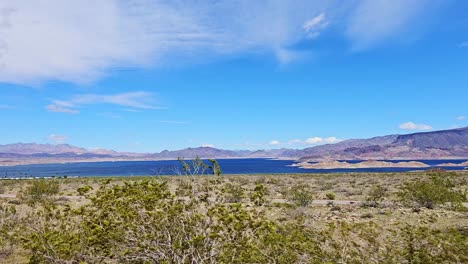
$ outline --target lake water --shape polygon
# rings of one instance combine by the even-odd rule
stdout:
[[[126,176],[149,175],[176,175],[180,164],[176,161],[127,161],[125,162],[94,162],[80,163],[58,164],[23,165],[8,167],[0,167],[0,178],[44,177],[75,176],[87,177],[92,176]],[[291,167],[294,161],[283,160],[261,159],[220,159],[219,162],[224,174],[276,174],[299,173],[325,173],[348,172],[400,172],[420,170],[425,170],[428,168],[385,168],[353,169],[303,169],[295,167]],[[436,166],[443,163],[454,163],[458,164],[468,160],[417,160],[432,166]],[[460,170],[464,167],[441,167],[448,170]]]

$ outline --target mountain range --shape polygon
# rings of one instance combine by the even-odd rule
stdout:
[[[0,145],[0,165],[8,165],[61,162],[119,160],[153,160],[174,159],[181,157],[189,159],[198,156],[202,158],[283,158],[294,159],[302,161],[347,160],[407,159],[433,159],[468,158],[468,127],[456,129],[399,135],[390,135],[364,139],[351,139],[332,144],[316,146],[299,150],[289,149],[257,150],[253,151],[247,150],[236,151],[232,150],[225,150],[209,147],[190,148],[173,151],[164,150],[158,153],[142,153],[120,152],[102,149],[90,150],[65,144],[53,145],[49,144],[24,143]]]

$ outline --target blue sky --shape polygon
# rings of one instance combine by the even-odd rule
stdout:
[[[21,142],[66,143],[91,148],[107,148],[122,151],[154,152],[206,145],[229,149],[301,148],[353,138],[362,138],[380,135],[454,128],[468,126],[468,2],[449,0],[387,0],[313,1],[308,0],[222,1],[160,1],[150,0],[54,1],[9,0],[0,2],[0,144]]]

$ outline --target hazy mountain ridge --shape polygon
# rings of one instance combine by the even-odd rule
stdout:
[[[468,127],[463,128],[439,131],[415,133],[404,135],[393,135],[373,138],[369,139],[349,140],[330,145],[321,146],[305,149],[300,154],[300,160],[349,159],[425,159],[453,158],[462,157],[468,157]]]
[[[40,162],[53,160],[66,161],[78,160],[83,161],[90,160],[94,161],[103,160],[149,160],[174,159],[181,157],[189,159],[198,156],[203,158],[291,158],[306,161],[338,160],[375,159],[430,159],[468,157],[468,127],[456,129],[400,135],[392,135],[376,137],[368,139],[356,139],[348,140],[337,143],[306,148],[301,150],[287,149],[259,150],[252,151],[246,150],[233,151],[207,147],[190,148],[173,151],[166,150],[158,153],[142,153],[120,152],[102,149],[90,150],[65,144],[54,145],[48,144],[24,143],[0,145],[0,162],[9,163],[19,160],[23,162],[33,162],[28,159]]]

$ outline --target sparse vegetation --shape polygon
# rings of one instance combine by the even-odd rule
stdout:
[[[288,196],[288,200],[292,201],[294,203],[298,206],[308,206],[313,200],[314,196],[309,185],[303,183],[293,186],[290,190]]]
[[[364,205],[366,206],[375,207],[379,206],[384,200],[388,190],[384,187],[380,185],[378,185],[373,187],[372,187],[366,198]]]
[[[428,174],[429,179],[420,179],[413,181],[406,182],[401,188],[398,194],[400,201],[407,205],[418,207],[424,207],[430,209],[440,206],[449,204],[454,209],[463,209],[462,203],[467,201],[467,190],[456,189],[457,184],[460,179],[457,179],[457,176],[450,173],[443,173],[437,172]]]
[[[37,180],[33,180],[30,186],[27,186],[24,192],[19,195],[26,201],[31,204],[38,202],[44,201],[46,199],[50,198],[50,197],[59,193],[59,180],[52,180],[41,179]]]
[[[406,207],[378,208],[338,204],[342,198],[380,203],[384,200],[399,200],[405,191],[414,191],[410,184],[421,183],[443,186],[453,193],[449,195],[466,193],[468,173],[460,171],[457,175],[393,174],[326,175],[236,176],[165,177],[93,179],[28,180],[5,184],[5,192],[40,198],[41,202],[32,203],[14,198],[0,198],[0,263],[463,263],[467,262],[468,234],[466,227],[467,212],[449,210],[440,203],[431,210],[422,208],[417,213]],[[315,197],[335,198],[331,207],[311,203]],[[325,193],[320,193],[324,179],[334,187]],[[356,195],[358,189],[364,194]]]

